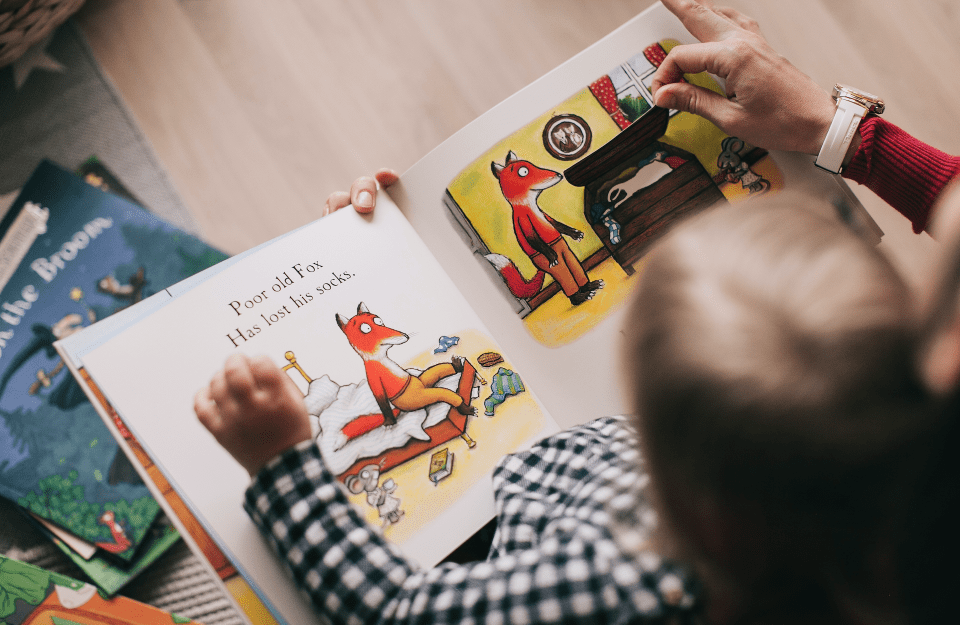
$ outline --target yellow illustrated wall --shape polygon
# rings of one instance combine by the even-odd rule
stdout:
[[[476,233],[492,253],[500,254],[512,261],[525,279],[530,280],[538,271],[517,241],[513,225],[512,207],[502,194],[498,180],[491,171],[491,163],[504,164],[509,151],[539,167],[562,173],[618,136],[622,130],[586,85],[571,97],[550,109],[493,145],[465,168],[448,184],[448,192]],[[539,300],[524,316],[524,325],[541,344],[556,347],[578,339],[627,300],[636,274],[628,275],[628,270],[640,271],[642,259],[629,260],[630,267],[623,266],[595,233],[585,215],[584,190],[564,180],[542,192],[538,199],[539,208],[552,218],[585,233],[580,242],[564,235],[565,240],[581,263],[589,266],[587,279],[603,283],[603,287],[593,292],[589,301],[574,304],[561,292]],[[697,175],[709,178],[725,200],[736,203],[753,197],[758,188],[745,181],[743,168],[755,179],[764,179],[760,194],[776,193],[783,185],[783,177],[774,160],[764,156],[741,169],[721,171],[718,162],[727,134],[703,118],[689,113],[674,112],[659,142],[692,154],[703,168]],[[590,127],[591,137],[589,149],[575,160],[561,160],[544,146],[543,133],[554,118],[563,115],[577,115]],[[653,67],[637,72],[629,59],[612,73],[632,71],[632,86],[619,92],[629,96],[631,88],[648,100]],[[691,84],[725,95],[717,81],[706,72],[683,77]],[[674,40],[662,40],[658,45],[667,53],[679,43]],[[546,275],[542,291],[553,284],[553,277]],[[588,263],[590,257],[602,251],[605,258],[595,257]]]
[[[721,152],[721,143],[728,135],[716,126],[693,114],[681,112],[672,116],[662,142],[682,149],[694,154],[712,177],[719,171],[717,160]],[[713,91],[722,95],[726,95],[714,79],[704,72],[699,74],[685,74],[684,77],[687,82]],[[674,40],[664,40],[659,43],[667,53],[680,42]]]
[[[468,166],[450,183],[448,190],[479,235],[494,253],[503,254],[513,261],[524,276],[529,277],[537,271],[517,242],[513,231],[512,209],[501,193],[498,180],[491,173],[491,161],[503,164],[508,151],[513,150],[519,158],[561,173],[578,161],[557,159],[543,146],[542,130],[555,115],[574,114],[584,118],[593,133],[590,149],[580,159],[595,151],[622,131],[588,89],[584,88],[573,96],[497,143]],[[582,262],[603,246],[584,216],[583,190],[564,181],[542,192],[539,202],[541,209],[555,219],[584,232],[582,241],[567,240],[572,250]],[[715,126],[692,114],[678,113],[672,117],[662,141],[695,154],[711,176],[718,172],[717,159],[721,151],[721,141],[728,136]],[[722,93],[720,87],[707,73],[685,76],[690,83]],[[659,43],[668,53],[678,42],[666,39]],[[547,275],[546,285],[553,279]]]
[[[590,149],[585,155],[591,153],[619,134],[620,130],[589,90],[585,88],[572,97],[496,144],[461,172],[449,185],[448,190],[478,233],[494,253],[502,254],[513,260],[524,276],[530,277],[536,270],[530,260],[520,247],[514,235],[511,206],[503,196],[497,179],[491,171],[491,161],[503,164],[508,151],[513,150],[520,159],[531,161],[537,166],[560,172],[575,164],[576,160],[565,161],[556,158],[545,149],[542,139],[543,129],[551,118],[560,114],[574,114],[583,118],[591,128],[593,135]],[[584,214],[583,189],[564,181],[542,192],[538,203],[542,210],[555,219],[584,232],[582,241],[567,240],[577,258],[585,259],[602,247],[602,243],[595,235]],[[553,280],[548,275],[546,284]]]

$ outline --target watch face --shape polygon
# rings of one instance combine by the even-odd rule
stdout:
[[[843,84],[837,83],[834,87],[832,96],[835,100],[839,98],[845,98],[850,100],[859,104],[871,112],[879,115],[884,111],[885,105],[882,99],[877,96],[865,91]]]

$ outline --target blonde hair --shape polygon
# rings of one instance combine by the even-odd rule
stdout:
[[[900,487],[897,469],[908,455],[904,443],[915,437],[910,415],[917,411],[923,395],[912,371],[913,313],[909,290],[883,256],[840,224],[802,209],[795,198],[717,209],[676,227],[650,253],[631,313],[626,356],[635,373],[634,396],[642,444],[666,522],[676,524],[685,555],[721,570],[750,596],[812,585],[828,596],[868,572],[881,529]]]

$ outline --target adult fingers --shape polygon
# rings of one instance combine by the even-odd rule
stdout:
[[[759,23],[753,18],[743,14],[731,7],[722,6],[724,7],[715,7],[714,11],[727,18],[741,28],[762,36],[760,29]]]
[[[350,196],[352,205],[358,213],[369,213],[374,209],[375,205],[377,189],[377,182],[375,178],[367,176],[363,176],[355,180],[351,187]]]
[[[724,97],[713,91],[687,83],[675,83],[670,85],[666,85],[658,91],[655,97],[656,105],[663,108],[674,109],[691,113],[702,117],[713,123],[722,129],[729,132],[731,116],[737,106]]]
[[[729,53],[728,46],[724,44],[710,43],[701,43],[676,46],[667,55],[653,76],[650,89],[655,96],[660,88],[666,85],[681,82],[685,73],[696,74],[705,71],[727,78],[723,60]]]
[[[349,192],[343,191],[339,191],[331,194],[327,199],[324,207],[323,214],[325,216],[349,205],[350,203],[350,196]]]
[[[701,2],[694,0],[662,0],[662,2],[673,14],[677,16],[689,32],[701,42],[717,41],[727,37],[736,31],[736,25],[712,9],[712,3]]]

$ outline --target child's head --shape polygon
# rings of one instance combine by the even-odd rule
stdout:
[[[960,582],[960,534],[957,530],[957,520],[960,516],[960,360],[960,179],[956,179],[942,192],[935,211],[931,232],[940,244],[940,254],[921,289],[918,362],[924,381],[934,397],[934,406],[927,440],[921,442],[924,457],[909,498],[904,506],[904,521],[899,541],[899,565],[903,601],[917,623],[945,623],[956,618],[955,594]]]
[[[677,227],[649,254],[633,308],[627,357],[635,372],[634,396],[642,442],[661,516],[678,555],[694,562],[713,593],[723,592],[741,608],[761,612],[795,604],[815,612],[855,598],[889,579],[882,544],[889,528],[883,527],[900,489],[897,468],[904,462],[923,395],[915,381],[911,357],[914,319],[909,291],[882,255],[846,228],[797,207],[794,200],[717,209]]]

